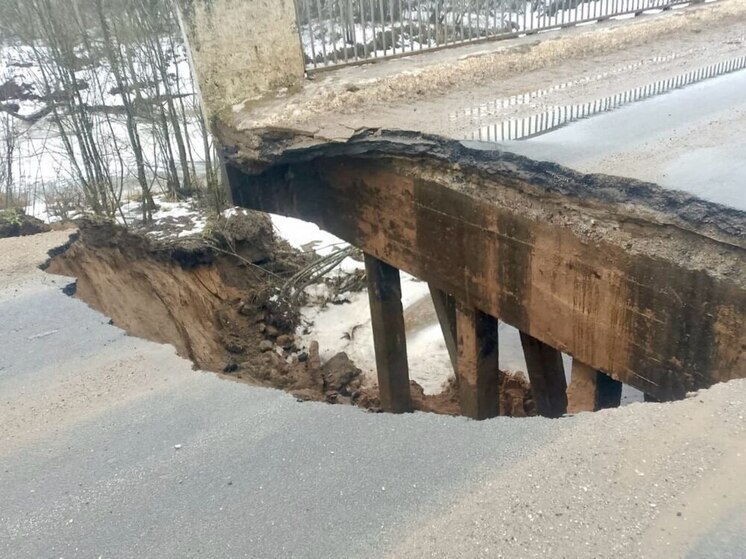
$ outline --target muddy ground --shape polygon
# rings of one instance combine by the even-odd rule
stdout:
[[[78,278],[68,290],[132,335],[174,346],[180,355],[191,360],[198,367],[241,382],[287,390],[301,400],[355,405],[374,411],[380,411],[377,388],[343,352],[322,363],[317,342],[303,343],[295,338],[303,297],[291,297],[283,287],[289,278],[313,262],[317,255],[297,251],[275,235],[268,215],[243,211],[211,227],[205,236],[182,239],[159,240],[148,236],[145,230],[129,230],[108,222],[83,220],[67,245],[51,253],[45,269],[50,273]],[[518,417],[536,415],[526,377],[511,373],[502,375],[501,413]],[[412,396],[416,410],[455,415],[460,413],[456,380],[450,380],[439,395],[426,395],[419,385],[412,381]]]

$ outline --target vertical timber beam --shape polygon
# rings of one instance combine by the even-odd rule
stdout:
[[[456,315],[456,303],[454,297],[430,284],[429,285],[432,301],[439,321],[452,366],[455,373],[457,373],[458,361],[457,332]]]
[[[365,253],[365,259],[376,360],[381,405],[385,412],[403,413],[412,411],[403,309],[401,301],[401,287],[399,270]]]
[[[456,315],[458,356],[457,363],[457,372],[459,387],[459,395],[462,414],[473,419],[486,419],[499,415],[499,373],[498,350],[498,324],[497,319],[476,309],[456,304]]]
[[[597,393],[596,410],[607,409],[621,406],[623,383],[602,372],[598,371],[597,376]]]
[[[556,349],[525,333],[519,332],[523,348],[531,386],[539,415],[552,418],[559,418],[567,412],[567,386],[561,352]]]
[[[595,369],[573,358],[571,381],[567,391],[568,405],[568,413],[577,413],[585,411],[595,411],[619,406],[621,402],[622,383]]]

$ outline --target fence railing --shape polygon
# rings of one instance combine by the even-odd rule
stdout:
[[[736,58],[693,70],[689,72],[616,94],[581,104],[553,107],[547,111],[519,119],[511,119],[491,124],[483,124],[465,137],[469,140],[491,142],[502,142],[527,139],[550,132],[572,122],[590,117],[600,113],[611,111],[633,103],[647,99],[716,77],[740,71],[746,68],[746,56]],[[482,113],[494,112],[494,108],[520,104],[521,100],[514,97],[470,109],[469,113],[474,121],[480,122]]]
[[[368,61],[372,59],[389,58],[482,40],[502,38],[652,10],[665,10],[677,5],[693,3],[689,0],[395,0],[295,0],[299,32],[304,52],[306,67],[309,71]]]

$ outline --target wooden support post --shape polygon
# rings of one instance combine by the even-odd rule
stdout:
[[[623,383],[602,372],[599,371],[597,378],[597,395],[596,410],[607,409],[621,406],[621,399],[622,395]]]
[[[376,360],[381,405],[385,412],[404,413],[412,410],[403,310],[401,300],[401,287],[399,270],[365,253],[365,259]]]
[[[459,395],[462,414],[473,419],[485,419],[497,416],[499,412],[499,373],[498,350],[498,324],[497,319],[474,308],[465,308],[459,303],[456,308],[458,359],[457,373],[459,384]]]
[[[561,352],[556,349],[521,331],[520,335],[526,361],[530,383],[539,415],[554,418],[560,417],[567,412],[567,386]]]
[[[454,372],[457,373],[458,354],[457,341],[456,306],[455,300],[452,296],[430,284],[429,286],[432,300],[441,328]]]
[[[594,411],[619,406],[621,402],[622,383],[574,358],[572,369],[571,381],[567,391],[568,407],[568,413],[577,413],[585,411]]]

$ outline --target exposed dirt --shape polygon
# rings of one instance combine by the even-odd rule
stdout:
[[[78,278],[75,287],[69,291],[112,319],[112,323],[135,336],[173,345],[181,356],[188,358],[199,368],[248,383],[287,390],[301,400],[324,401],[335,404],[352,404],[374,411],[380,411],[377,388],[371,385],[346,354],[340,353],[325,363],[320,362],[318,342],[302,345],[294,336],[299,318],[298,301],[290,303],[279,288],[286,279],[311,262],[314,256],[299,252],[274,236],[270,220],[266,215],[246,212],[231,218],[217,228],[211,240],[196,238],[174,241],[159,241],[107,222],[83,221],[66,246],[52,252],[46,266],[47,272]],[[527,382],[520,375],[504,374],[501,407],[505,414],[520,417],[535,414]],[[458,387],[453,380],[440,395],[428,396],[417,383],[412,382],[412,396],[416,410],[455,415],[459,414]]]

